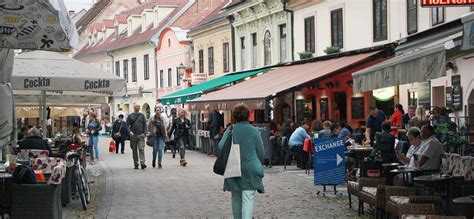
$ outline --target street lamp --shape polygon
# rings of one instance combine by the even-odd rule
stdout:
[[[182,64],[184,63],[179,63],[181,64],[177,67],[178,75],[180,76],[180,80],[183,78],[186,67]]]

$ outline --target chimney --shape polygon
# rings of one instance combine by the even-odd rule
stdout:
[[[75,15],[75,11],[73,10],[69,10],[69,17],[71,17]]]
[[[127,19],[128,15],[124,14],[118,14],[120,15],[116,15],[114,21],[114,25],[116,37],[118,37],[120,33],[122,33],[127,27]]]

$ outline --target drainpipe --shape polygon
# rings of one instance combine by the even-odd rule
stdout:
[[[235,18],[231,15],[230,15],[226,17],[229,21],[231,26],[231,32],[232,50],[232,56],[233,72],[237,71],[236,70],[236,65],[235,52],[236,54],[235,47],[235,27],[234,29],[233,23],[235,20]]]
[[[111,63],[112,69],[112,73],[113,75],[117,74],[115,72],[115,59],[111,52],[109,51],[107,51],[106,54],[107,56],[111,57],[112,61],[112,65]],[[116,114],[115,105],[114,103],[111,108],[114,110],[114,113],[109,113],[109,121],[113,121],[112,120],[111,116]],[[110,107],[111,104],[112,103],[108,103]],[[113,99],[113,96],[112,97]]]
[[[159,76],[158,73],[159,72],[158,69],[157,54],[156,47],[157,47],[156,43],[150,42],[152,43],[150,43],[153,49],[154,58],[155,74],[155,104],[157,104],[158,92],[159,81],[158,76]]]
[[[290,22],[291,28],[290,32],[291,34],[291,55],[292,61],[296,60],[294,58],[294,12],[287,7],[289,0],[281,0],[283,4],[283,7],[284,11],[290,13],[291,24]]]

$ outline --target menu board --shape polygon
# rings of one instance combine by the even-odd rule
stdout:
[[[265,158],[270,158],[270,151],[271,153],[270,146],[270,139],[269,141],[270,134],[269,125],[265,124],[254,124],[253,126],[257,128],[260,131],[262,139],[264,145],[265,153]]]
[[[452,91],[452,87],[446,87],[445,95],[446,97],[446,107],[452,109],[453,109]]]
[[[320,99],[320,117],[322,121],[330,119],[329,118],[329,103],[328,98],[324,98]]]
[[[418,94],[418,104],[426,108],[428,108],[431,106],[430,83],[430,82],[419,83]]]
[[[351,100],[352,115],[352,119],[364,119],[365,115],[365,110],[364,97],[353,97]]]
[[[462,88],[460,84],[461,84],[461,76],[459,75],[453,75],[451,79],[452,89],[451,95],[452,99],[452,109],[455,110],[461,110],[462,108]]]
[[[303,98],[302,100],[296,100],[297,120],[298,124],[299,123],[304,120],[305,103],[306,102]]]

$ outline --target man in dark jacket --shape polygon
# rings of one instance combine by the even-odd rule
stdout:
[[[50,146],[42,137],[40,130],[36,128],[31,128],[28,132],[28,137],[19,143],[19,148],[20,150],[29,149],[48,150],[50,157],[52,154],[51,148]]]
[[[394,148],[395,144],[395,137],[390,133],[391,129],[391,125],[390,121],[386,121],[381,124],[382,132],[377,132],[375,135],[375,143],[373,147],[374,148],[372,156],[375,156],[375,154],[379,153],[382,160],[382,163],[391,163],[398,162],[398,160],[396,156]]]
[[[130,131],[129,130],[128,124],[124,121],[123,122],[124,116],[125,115],[121,114],[120,114],[118,118],[120,118],[114,122],[112,129],[112,137],[114,140],[116,144],[116,154],[118,154],[120,145],[121,145],[121,154],[124,154],[125,142],[128,136]]]
[[[147,121],[143,113],[140,112],[140,105],[135,104],[134,108],[134,112],[127,117],[127,124],[129,125],[130,133],[130,145],[133,153],[134,167],[137,170],[140,162],[141,169],[145,169],[147,167],[145,163],[145,154],[144,150],[145,144],[145,135],[147,131]]]
[[[410,105],[408,109],[408,112],[402,116],[402,128],[407,128],[405,127],[408,123],[415,115],[416,111],[416,107],[412,105]]]
[[[218,154],[218,148],[217,146],[219,142],[220,138],[218,135],[220,134],[220,128],[223,127],[223,121],[222,117],[218,111],[216,110],[212,110],[209,115],[209,122],[208,120],[210,135],[211,150],[210,154],[211,156],[213,152],[215,156],[216,155]]]

